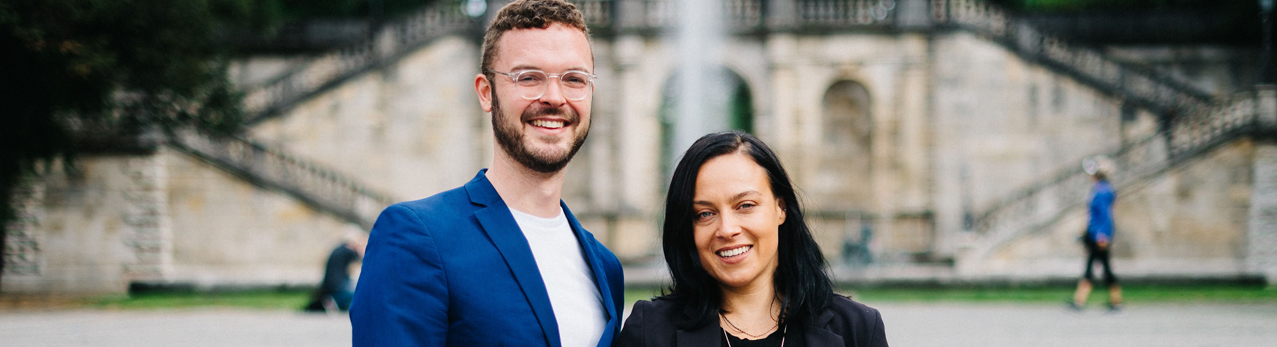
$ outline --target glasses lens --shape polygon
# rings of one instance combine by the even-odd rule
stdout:
[[[523,98],[531,100],[538,98],[543,94],[548,77],[544,72],[536,70],[530,70],[521,72],[513,77]]]
[[[574,71],[565,73],[560,77],[561,85],[565,97],[572,100],[581,100],[587,97],[590,92],[591,83],[590,76],[584,73]]]
[[[517,84],[522,87],[538,87],[544,85],[547,78],[546,74],[544,72],[533,70],[518,73],[515,77]]]

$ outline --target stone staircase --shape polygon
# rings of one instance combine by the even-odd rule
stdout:
[[[1117,191],[1136,189],[1169,170],[1190,162],[1217,147],[1245,137],[1263,136],[1268,137],[1277,136],[1277,88],[1261,87],[1256,89],[1239,92],[1209,105],[1205,105],[1171,118],[1167,128],[1145,139],[1126,145],[1104,154],[1115,160],[1119,170],[1109,178]],[[1054,224],[1086,204],[1092,182],[1087,174],[1078,169],[1066,169],[1005,197],[975,217],[974,227],[976,234],[970,259],[982,259],[1018,237],[1047,231]]]
[[[382,65],[418,48],[437,38],[456,33],[474,27],[476,22],[464,12],[463,2],[446,0],[436,2],[416,12],[384,26],[375,36],[357,44],[330,52],[311,60],[303,66],[294,69],[274,80],[247,92],[244,99],[244,105],[250,125],[284,112],[297,104],[340,84],[346,80]]]
[[[252,183],[282,192],[314,208],[370,230],[378,215],[384,208],[397,201],[391,195],[373,190],[333,171],[280,150],[271,148],[242,137],[214,135],[191,129],[174,130],[169,137],[171,147],[211,163]]]
[[[334,171],[300,157],[241,136],[219,136],[191,129],[183,129],[171,132],[169,146],[211,163],[252,183],[282,192],[314,208],[370,230],[378,215],[383,209],[398,200],[385,193],[376,191]],[[354,45],[327,53],[289,71],[280,77],[257,88],[247,91],[244,100],[248,126],[285,112],[294,106],[345,82],[351,78],[373,69],[415,50],[437,38],[458,33],[473,27],[475,21],[464,13],[463,1],[440,1],[384,26],[376,36]]]
[[[1130,189],[1221,144],[1256,133],[1272,132],[1272,89],[1257,89],[1218,99],[1167,76],[1126,66],[1090,49],[1070,45],[982,0],[926,0],[929,30],[964,30],[999,44],[1028,61],[1042,65],[1092,87],[1164,116],[1163,129],[1153,136],[1104,153],[1115,159],[1123,170],[1112,178],[1118,189]],[[479,21],[466,15],[463,1],[442,1],[385,26],[375,37],[356,45],[329,53],[247,94],[244,103],[252,124],[273,117],[351,78],[388,63],[440,37],[477,29]],[[243,138],[218,138],[190,132],[174,135],[174,147],[210,161],[248,179],[285,192],[320,209],[368,226],[381,208],[393,201],[333,172]],[[724,11],[729,29],[742,33],[775,25],[824,30],[873,30],[907,26],[898,20],[898,4],[910,0],[792,0],[784,1],[724,0]],[[1004,197],[974,217],[976,254],[986,254],[1020,235],[1042,231],[1085,201],[1090,179],[1076,170],[1063,170]],[[592,28],[656,30],[675,22],[675,3],[668,0],[575,0]],[[504,1],[489,1],[489,12]]]
[[[1058,38],[1040,32],[1027,21],[1008,14],[1003,10],[982,0],[930,0],[932,19],[937,27],[949,27],[972,32],[1000,45],[1019,55],[1027,61],[1043,65],[1053,70],[1106,93],[1119,96],[1137,106],[1149,109],[1164,115],[1180,114],[1201,108],[1214,103],[1211,95],[1156,71],[1144,71],[1119,63],[1092,49],[1070,45]]]
[[[1120,96],[1126,101],[1159,114],[1163,120],[1161,129],[1150,137],[1102,153],[1114,159],[1120,169],[1110,179],[1118,191],[1137,188],[1170,169],[1189,162],[1216,147],[1244,137],[1259,135],[1272,136],[1277,131],[1277,95],[1272,88],[1256,88],[1217,98],[1159,73],[1135,69],[1109,59],[1097,51],[1068,45],[1059,39],[1041,33],[1029,24],[982,0],[931,0],[933,21],[938,25],[969,31],[999,44],[1029,61],[1041,64],[1108,94]],[[972,225],[975,232],[970,259],[982,259],[1018,237],[1044,231],[1076,209],[1085,205],[1091,183],[1089,176],[1077,169],[1064,169],[1004,197],[975,215]]]

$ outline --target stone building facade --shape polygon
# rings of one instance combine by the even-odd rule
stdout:
[[[776,150],[796,182],[820,244],[841,278],[867,272],[882,278],[908,277],[909,266],[939,268],[928,275],[952,280],[1069,278],[1080,273],[1083,249],[1075,242],[1086,222],[1084,205],[1037,205],[1049,222],[998,236],[980,231],[980,215],[1064,173],[1079,171],[1083,157],[1111,153],[1166,132],[1170,113],[1074,71],[1025,54],[985,31],[941,24],[937,8],[953,18],[973,7],[999,21],[1004,15],[979,1],[903,0],[892,2],[890,21],[852,14],[849,18],[867,25],[816,29],[765,17],[752,30],[728,29],[720,63],[746,90],[751,130]],[[268,284],[317,282],[322,258],[341,235],[355,226],[267,186],[228,173],[189,154],[162,147],[151,154],[133,157],[87,157],[80,176],[53,174],[37,180],[26,201],[34,219],[21,235],[40,244],[38,272],[6,275],[3,291],[119,291],[132,281],[207,284]],[[401,201],[419,199],[463,184],[491,161],[493,146],[490,118],[479,109],[473,86],[478,69],[478,38],[461,30],[401,51],[250,125],[247,137]],[[612,5],[612,25],[594,29],[596,87],[590,138],[568,168],[564,199],[586,227],[631,267],[660,265],[659,227],[668,167],[680,151],[668,148],[670,83],[678,69],[679,48],[660,26],[634,24],[624,9],[652,3],[621,0]],[[1273,195],[1271,131],[1234,137],[1121,188],[1116,209],[1118,228],[1115,261],[1119,273],[1139,277],[1272,277]],[[237,63],[233,76],[248,76],[246,89],[265,75],[323,63],[323,59],[253,57]],[[803,19],[816,1],[732,1]],[[876,11],[883,1],[825,1]],[[865,249],[871,257],[850,256]],[[613,2],[583,1],[588,6]]]

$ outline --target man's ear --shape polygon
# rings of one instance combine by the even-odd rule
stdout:
[[[475,88],[479,101],[484,112],[492,112],[492,84],[485,74],[480,73],[475,76]]]

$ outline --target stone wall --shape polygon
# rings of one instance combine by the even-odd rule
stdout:
[[[1026,61],[995,44],[964,32],[956,32],[936,39],[935,53],[933,105],[934,193],[937,228],[945,235],[938,252],[952,253],[963,241],[965,214],[983,211],[999,199],[1063,170],[1080,170],[1081,160],[1087,156],[1109,152],[1119,147],[1128,135],[1123,133],[1121,101],[1043,67]],[[1129,136],[1139,136],[1150,129],[1131,129]]]
[[[1277,145],[1270,141],[1256,143],[1254,166],[1252,171],[1254,176],[1253,191],[1248,217],[1249,221],[1245,243],[1246,266],[1249,272],[1265,276],[1270,286],[1277,285]]]
[[[882,264],[953,258],[972,240],[967,220],[1009,194],[1063,170],[1077,170],[1082,158],[1146,138],[1158,130],[1158,116],[1022,58],[996,44],[964,31],[739,35],[728,39],[722,65],[742,79],[753,97],[755,133],[777,151],[800,190],[818,240],[828,258],[839,258],[845,249],[867,246]],[[304,284],[318,281],[323,257],[351,227],[286,195],[251,184],[216,167],[171,150],[162,149],[152,156],[84,156],[78,176],[55,172],[37,181],[27,196],[22,232],[10,236],[25,248],[14,251],[30,260],[6,274],[3,291],[121,291],[132,281],[217,285]],[[420,199],[464,184],[491,161],[493,146],[490,118],[480,110],[473,88],[478,62],[478,43],[471,37],[443,37],[391,63],[355,77],[250,129],[253,138],[402,200]],[[589,141],[569,166],[563,197],[586,226],[629,265],[659,260],[659,222],[666,184],[661,163],[674,160],[661,153],[661,104],[677,62],[673,42],[659,35],[625,33],[594,39],[597,81]],[[1119,272],[1130,274],[1231,274],[1268,268],[1265,192],[1252,196],[1251,183],[1264,181],[1266,148],[1242,140],[1122,194],[1117,209],[1120,238],[1117,250]],[[1047,230],[1012,240],[969,273],[978,276],[1074,276],[1082,253],[1074,240],[1086,218],[1080,209]],[[827,169],[829,139],[827,94],[840,83],[863,88],[869,138],[858,162],[869,167],[856,180]],[[241,84],[261,83],[255,74],[277,74],[301,59],[262,58],[239,66]],[[849,184],[865,188],[847,199],[821,195]],[[867,245],[859,245],[862,230],[873,231]]]
[[[777,33],[764,36],[732,36],[726,43],[722,65],[742,78],[754,96],[755,132],[776,149],[802,191],[824,251],[833,257],[867,225],[874,231],[871,248],[891,261],[907,261],[911,256],[952,257],[966,239],[966,219],[1010,193],[1063,170],[1077,168],[1082,158],[1146,138],[1157,130],[1158,117],[1049,69],[1025,60],[994,43],[965,31],[930,33],[835,33],[816,35]],[[371,71],[254,128],[255,137],[332,168],[404,200],[421,198],[461,185],[491,161],[492,141],[488,115],[482,114],[472,90],[478,46],[471,38],[445,37],[379,70]],[[591,231],[626,261],[643,261],[659,254],[659,220],[666,182],[661,171],[662,162],[671,160],[660,153],[662,94],[677,64],[673,41],[659,35],[624,34],[594,39],[597,81],[590,140],[569,166],[564,198]],[[830,190],[831,178],[821,171],[826,91],[841,81],[862,85],[870,97],[868,112],[872,125],[868,179],[854,184],[869,186],[869,199],[848,204],[805,194]]]
[[[1246,263],[1248,256],[1248,213],[1252,199],[1265,199],[1259,195],[1252,195],[1251,187],[1255,182],[1252,164],[1256,157],[1257,144],[1249,140],[1241,140],[1222,147],[1198,159],[1137,186],[1119,192],[1114,210],[1115,222],[1115,240],[1113,246],[1113,265],[1118,276],[1216,277],[1233,278],[1247,274]],[[1085,206],[1079,206],[1053,227],[1038,232],[1021,235],[993,253],[977,276],[1004,276],[1024,279],[1069,277],[1081,275],[1085,252],[1078,238],[1085,229],[1088,217]]]
[[[327,254],[350,232],[360,229],[316,211],[283,194],[261,188],[202,161],[166,148],[149,155],[87,155],[78,157],[70,174],[58,163],[53,164],[49,173],[32,180],[25,203],[23,231],[10,235],[10,242],[23,241],[32,251],[25,254],[27,262],[7,264],[2,290],[6,293],[117,293],[126,291],[130,283],[189,284],[206,287],[237,285],[312,285],[318,283]]]
[[[316,285],[321,278],[326,257],[350,233],[365,232],[359,227],[318,211],[284,194],[257,186],[193,157],[171,150],[163,150],[162,154],[168,174],[167,207],[171,222],[171,273],[165,281],[208,287],[221,286]]]

